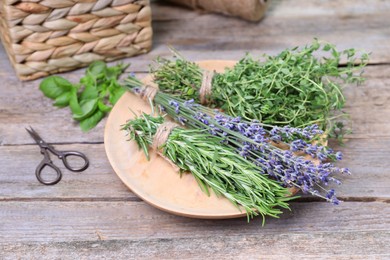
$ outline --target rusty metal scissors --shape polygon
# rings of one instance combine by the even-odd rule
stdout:
[[[40,147],[40,152],[44,155],[43,159],[36,169],[36,176],[39,182],[46,185],[53,185],[59,182],[62,177],[62,173],[60,169],[54,164],[50,158],[50,152],[58,157],[63,163],[66,168],[71,171],[75,172],[79,172],[83,171],[88,168],[89,164],[89,160],[83,153],[75,151],[59,151],[55,149],[55,148],[44,141],[33,128],[28,129],[26,128],[27,131],[32,137],[35,141]],[[44,180],[42,177],[42,172],[45,167],[51,168],[55,171],[57,175],[55,179],[51,181]],[[68,160],[72,157],[79,157],[83,159],[84,165],[78,168],[72,167]]]

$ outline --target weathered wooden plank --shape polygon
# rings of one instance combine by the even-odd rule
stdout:
[[[90,167],[82,173],[74,173],[65,169],[59,161],[55,163],[63,169],[63,179],[59,184],[52,186],[46,186],[39,183],[35,176],[35,168],[42,158],[36,145],[0,146],[0,164],[2,168],[0,172],[0,200],[27,200],[38,199],[69,200],[73,199],[80,200],[138,200],[132,192],[121,182],[112,169],[106,157],[103,144],[73,144],[71,145],[56,145],[57,149],[76,150],[84,152],[90,160]],[[341,186],[335,187],[341,199],[370,201],[375,200],[390,200],[390,163],[388,159],[390,154],[390,138],[383,139],[350,139],[344,147],[334,147],[344,152],[344,160],[339,163],[339,167],[349,167],[353,174],[349,176],[339,176],[343,183]]]
[[[342,147],[338,146],[334,146],[335,149],[343,152],[344,156],[343,160],[339,163],[336,164],[341,167],[348,167],[351,171],[353,175],[341,176],[342,185],[335,188],[340,196],[347,200],[350,199],[354,199],[369,200],[374,197],[378,199],[386,200],[388,201],[390,193],[390,176],[389,165],[386,164],[390,155],[390,149],[387,147],[390,146],[390,138],[378,138],[374,139],[351,139]]]
[[[60,254],[62,259],[73,259],[77,258],[84,259],[120,259],[124,258],[137,259],[262,259],[292,259],[296,258],[311,259],[388,259],[390,255],[386,248],[390,235],[386,232],[360,232],[356,233],[348,232],[341,234],[314,234],[309,236],[304,234],[278,235],[253,235],[245,237],[215,236],[199,239],[158,239],[143,241],[125,240],[90,242],[70,242],[38,244],[11,244],[3,247],[3,255],[12,259],[16,256],[29,259],[39,259],[42,255],[48,258],[57,258]],[[356,240],[356,235],[361,237]]]
[[[368,66],[365,70],[364,77],[366,78],[366,82],[361,85],[353,85],[345,88],[346,105],[345,110],[351,117],[351,124],[353,131],[352,138],[373,138],[388,137],[390,132],[390,125],[387,119],[390,113],[390,66]]]
[[[30,199],[34,198],[75,199],[83,198],[88,199],[104,198],[109,199],[135,199],[134,195],[120,182],[110,166],[105,154],[103,144],[75,144],[71,145],[57,145],[58,149],[70,149],[82,151],[89,157],[91,163],[89,169],[82,173],[72,173],[64,169],[64,176],[62,182],[54,186],[44,186],[37,182],[34,173],[35,168],[42,158],[37,146],[33,145],[4,146],[0,147],[0,164],[3,168],[0,172],[0,199]],[[356,200],[389,199],[390,193],[390,177],[388,173],[390,166],[387,159],[390,153],[390,138],[385,138],[381,139],[350,139],[344,147],[334,147],[341,150],[345,156],[344,160],[338,164],[342,167],[349,167],[353,174],[349,176],[341,176],[343,183],[337,190],[342,198]]]
[[[256,57],[264,53],[272,54],[279,53],[282,49],[310,43],[314,37],[334,43],[341,49],[353,47],[373,52],[371,62],[389,63],[390,59],[390,48],[387,43],[390,27],[387,17],[390,7],[388,2],[379,0],[371,1],[368,8],[366,1],[358,1],[346,0],[337,2],[316,0],[309,3],[303,0],[298,1],[272,1],[266,16],[260,23],[250,23],[239,19],[212,14],[205,14],[162,3],[152,3],[153,14],[154,46],[152,51],[148,54],[127,59],[126,61],[132,62],[137,71],[146,71],[150,60],[158,56],[165,56],[170,54],[165,44],[171,44],[180,50],[186,57],[197,60],[208,59],[239,59],[248,51],[252,52]],[[6,64],[10,68],[9,61],[0,64]],[[2,56],[6,57],[4,51]]]
[[[4,259],[32,259],[51,258],[55,259],[59,256],[63,259],[171,259],[297,259],[358,259],[390,259],[390,253],[387,246],[390,241],[390,233],[386,231],[321,233],[295,233],[286,234],[282,231],[278,234],[262,234],[261,229],[258,234],[242,236],[238,235],[230,235],[227,230],[224,235],[211,235],[201,238],[183,238],[179,239],[151,238],[147,240],[135,240],[131,239],[88,242],[81,241],[71,242],[43,243],[14,243],[0,246]]]
[[[389,3],[375,0],[370,2],[369,6],[365,0],[345,0],[336,2],[328,1],[314,0],[309,2],[302,0],[291,1],[281,0],[272,0],[270,3],[266,17],[293,18],[298,18],[303,19],[321,17],[334,17],[337,19],[345,19],[355,16],[383,14],[390,8]],[[153,2],[152,4],[154,9],[153,17],[154,21],[186,20],[185,19],[191,20],[201,15],[212,15],[218,17],[224,17],[223,15],[219,15],[202,11],[198,12],[189,10],[186,8],[177,7],[173,4],[167,3],[163,0]],[[250,22],[244,22],[250,25]],[[240,21],[238,18],[233,18]],[[226,17],[230,19],[233,17]]]
[[[238,50],[242,52],[255,50],[256,55],[262,52],[275,53],[285,48],[310,43],[314,37],[337,44],[340,49],[355,47],[373,51],[372,62],[389,62],[388,47],[382,43],[388,39],[389,23],[386,18],[390,8],[390,4],[375,0],[369,8],[365,1],[340,1],[336,3],[329,1],[313,1],[309,2],[301,1],[271,1],[270,7],[264,19],[259,23],[250,23],[237,19],[233,19],[211,14],[203,14],[193,17],[192,13],[188,19],[185,9],[180,13],[170,6],[157,5],[154,9],[154,43],[167,42],[183,50],[205,50],[199,53],[201,59],[205,57],[210,57],[210,50],[218,50],[219,55],[223,50],[229,59],[234,58],[230,55],[237,55]]]
[[[345,203],[337,207],[324,203],[293,203],[291,212],[287,212],[279,219],[268,218],[265,227],[261,227],[261,219],[257,218],[246,224],[246,218],[226,220],[199,220],[174,216],[152,208],[140,202],[1,202],[0,242],[3,254],[8,255],[29,251],[32,257],[42,251],[49,255],[61,252],[65,254],[73,253],[104,255],[114,252],[121,253],[133,253],[143,257],[151,257],[168,258],[172,257],[187,258],[201,258],[213,256],[281,256],[285,255],[320,256],[342,255],[346,257],[363,256],[383,256],[390,253],[388,246],[390,239],[390,208],[387,203],[374,202],[370,203]]]
[[[0,200],[61,199],[68,199],[81,200],[90,199],[122,200],[139,200],[119,179],[112,169],[107,159],[104,149],[103,144],[75,144],[71,145],[56,145],[55,147],[60,150],[75,150],[80,151],[86,154],[90,161],[90,165],[88,169],[80,173],[71,172],[64,167],[61,161],[56,158],[52,158],[56,165],[62,170],[63,176],[61,182],[52,186],[43,185],[38,182],[35,175],[35,168],[40,163],[43,158],[39,151],[39,147],[35,145],[15,146],[0,146]]]
[[[198,60],[224,57],[226,59],[240,59],[248,50],[255,56],[259,56],[264,53],[275,54],[286,48],[310,43],[314,37],[336,44],[340,49],[355,48],[362,49],[372,53],[371,62],[376,63],[389,63],[389,45],[383,43],[388,41],[390,29],[389,23],[386,18],[390,8],[389,3],[381,1],[372,1],[368,7],[366,1],[339,1],[335,3],[331,1],[299,1],[271,1],[270,6],[265,18],[259,23],[252,23],[219,15],[192,12],[186,9],[158,3],[153,6],[154,49],[149,55],[163,55],[167,52],[160,46],[169,43],[181,51],[183,55],[189,58]]]

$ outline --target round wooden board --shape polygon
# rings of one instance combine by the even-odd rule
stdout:
[[[151,109],[149,104],[133,94],[127,91],[116,104],[109,115],[105,128],[104,139],[105,148],[107,156],[115,172],[124,183],[128,187],[138,196],[146,202],[162,210],[178,215],[196,218],[215,219],[233,218],[246,216],[245,212],[238,209],[234,206],[225,198],[219,198],[212,193],[210,197],[204,194],[191,174],[183,174],[181,177],[166,160],[157,155],[154,151],[150,150],[150,161],[147,161],[145,156],[134,141],[127,141],[128,138],[125,132],[120,130],[121,126],[128,120],[134,117],[133,111],[137,114],[143,112],[150,113]],[[208,70],[214,70],[218,72],[223,72],[226,67],[232,67],[237,62],[233,61],[212,60],[197,62],[201,67]],[[146,84],[152,84],[151,75],[142,80]]]

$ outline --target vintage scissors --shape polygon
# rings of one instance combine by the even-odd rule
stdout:
[[[38,134],[35,130],[30,127],[30,129],[25,128],[32,137],[40,147],[40,152],[44,155],[43,159],[36,169],[36,176],[39,182],[46,185],[53,185],[59,182],[62,177],[62,173],[60,169],[54,164],[50,158],[50,152],[58,157],[63,163],[66,168],[71,171],[75,172],[79,172],[83,171],[88,168],[89,164],[88,158],[82,153],[75,151],[58,151],[52,146],[45,142]],[[44,180],[42,177],[42,172],[45,167],[51,168],[55,171],[57,175],[55,179],[51,181]],[[68,161],[71,157],[81,157],[84,161],[84,165],[79,168],[75,168],[70,165]]]

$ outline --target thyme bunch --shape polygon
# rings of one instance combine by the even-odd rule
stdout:
[[[288,208],[288,201],[292,199],[289,195],[291,195],[288,189],[282,187],[279,182],[272,180],[265,175],[259,174],[259,168],[254,164],[249,162],[240,156],[231,147],[226,147],[221,143],[222,137],[212,136],[205,131],[198,129],[192,129],[174,128],[170,134],[165,144],[160,147],[162,154],[178,166],[182,172],[191,172],[195,178],[203,192],[210,196],[210,189],[218,196],[223,196],[236,206],[241,207],[247,212],[248,219],[258,215],[263,216],[263,225],[265,216],[279,217],[277,216],[283,212],[278,207]],[[143,149],[144,153],[148,156],[148,148],[152,146],[153,140],[158,128],[164,121],[163,116],[154,116],[143,113],[141,116],[127,122],[121,129],[127,131],[130,140],[135,140],[139,147]]]
[[[349,49],[342,51],[337,51],[334,45],[327,43],[322,45],[316,39],[311,45],[300,48],[287,49],[274,56],[264,55],[264,61],[254,60],[251,56],[247,55],[232,68],[227,68],[224,73],[215,74],[212,83],[212,92],[209,98],[211,107],[218,107],[230,116],[240,116],[247,120],[256,119],[264,123],[281,126],[286,125],[297,127],[302,127],[316,123],[324,130],[332,128],[335,124],[334,111],[340,111],[344,107],[345,99],[342,92],[345,83],[361,83],[364,79],[361,75],[362,71],[368,60],[368,54],[364,53],[359,57],[354,49]],[[154,76],[154,80],[158,85],[161,91],[168,93],[186,100],[193,99],[199,103],[199,90],[202,79],[202,69],[194,63],[186,60],[175,51],[176,60],[158,59],[155,66],[151,70]],[[346,65],[340,66],[340,59],[346,59]],[[323,58],[316,58],[321,54]]]

